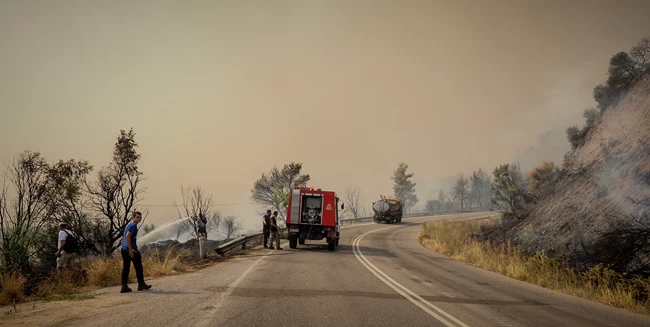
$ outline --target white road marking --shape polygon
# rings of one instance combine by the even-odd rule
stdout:
[[[268,254],[263,255],[258,259],[243,272],[233,283],[229,285],[228,289],[220,296],[214,308],[207,313],[200,322],[198,326],[212,326],[213,324],[211,318],[214,318],[216,316],[216,312],[220,309],[226,298],[231,295],[234,290],[262,260],[269,256],[270,253],[266,253]],[[284,243],[285,246],[288,243]],[[282,247],[283,242],[280,246]]]
[[[353,243],[353,251],[357,259],[372,273],[379,279],[394,290],[411,302],[436,319],[449,327],[457,327],[451,321],[455,322],[458,326],[465,327],[470,327],[438,307],[427,301],[404,286],[395,281],[371,263],[361,252],[359,248],[360,241],[367,235],[378,231],[397,226],[391,226],[367,232],[357,237]],[[450,320],[447,320],[430,309],[433,309]]]

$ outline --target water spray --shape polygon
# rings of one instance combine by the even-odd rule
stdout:
[[[185,217],[183,218],[178,220],[164,225],[148,233],[138,240],[141,246],[147,244],[147,240],[151,238],[152,236],[157,234],[158,236],[162,235],[161,231],[168,229],[173,226],[177,225],[188,220],[192,218],[190,217]],[[113,254],[118,251],[117,250],[121,248],[121,245],[117,247],[113,253]],[[123,235],[122,238],[124,237]]]
[[[142,237],[139,241],[140,241],[142,245],[147,244],[147,240],[151,239],[153,235],[158,235],[158,236],[162,235],[161,232],[168,229],[173,226],[177,225],[188,220],[193,218],[191,217],[185,217],[181,219],[173,222],[171,222],[153,230]]]

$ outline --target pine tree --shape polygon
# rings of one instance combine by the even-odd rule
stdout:
[[[394,182],[394,196],[402,201],[406,212],[415,205],[419,201],[415,192],[415,183],[410,180],[414,175],[413,173],[407,174],[408,165],[404,163],[400,163],[394,172],[391,178]]]

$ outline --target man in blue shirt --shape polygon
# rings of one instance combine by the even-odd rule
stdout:
[[[121,247],[121,252],[123,261],[123,265],[121,277],[122,288],[121,289],[121,293],[131,292],[132,291],[128,286],[128,278],[130,271],[130,266],[132,261],[136,272],[136,276],[138,283],[138,291],[146,290],[151,288],[151,285],[145,285],[141,256],[136,243],[137,232],[138,232],[137,224],[141,222],[142,216],[140,212],[136,211],[132,214],[132,221],[125,227]]]

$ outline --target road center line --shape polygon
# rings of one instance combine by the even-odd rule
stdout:
[[[217,311],[220,310],[225,300],[238,286],[254,269],[260,262],[270,255],[268,253],[263,255],[252,264],[231,284],[229,286],[226,291],[222,293],[217,302],[214,308],[204,315],[202,321],[200,321],[199,326],[212,326],[213,324],[212,320],[215,316]]]
[[[361,252],[359,245],[362,239],[368,234],[394,227],[392,226],[367,232],[357,237],[353,243],[353,251],[357,259],[372,273],[383,282],[408,300],[439,321],[449,327],[457,327],[448,320],[455,322],[458,326],[465,327],[470,327],[443,310],[424,299],[396,281],[387,275],[369,261]],[[445,319],[428,308],[432,308],[449,319],[450,320]]]

